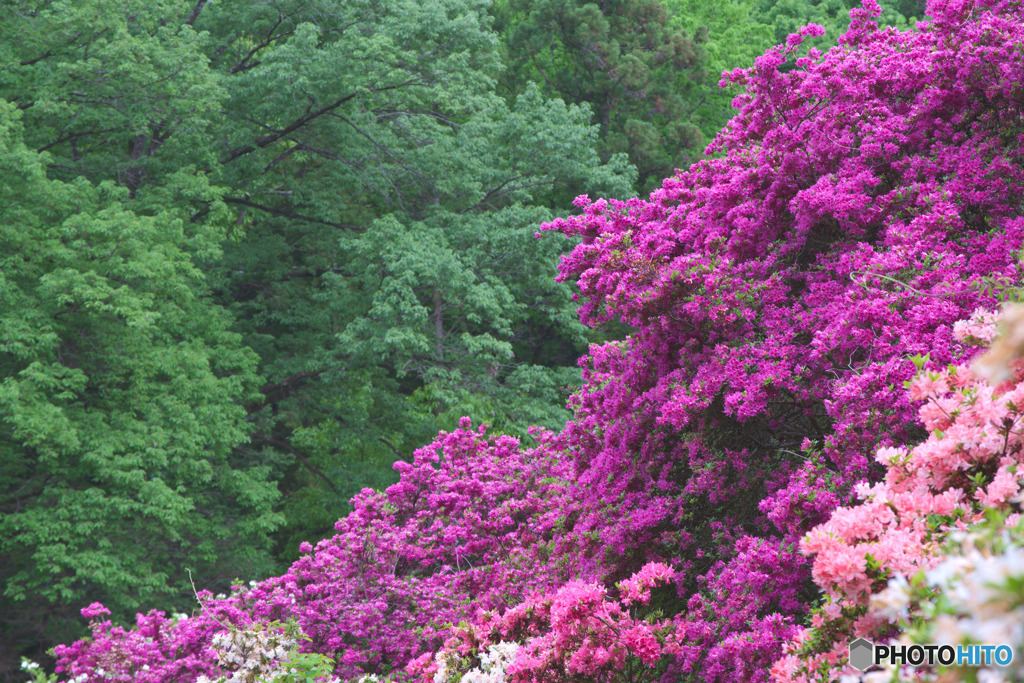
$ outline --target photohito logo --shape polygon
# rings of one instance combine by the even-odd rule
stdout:
[[[896,645],[876,645],[862,637],[849,642],[849,664],[856,669],[864,671],[872,666],[885,664],[918,666],[924,664],[949,666],[955,664],[961,666],[1008,666],[1013,660],[1013,649],[1007,645],[940,645],[932,644]]]

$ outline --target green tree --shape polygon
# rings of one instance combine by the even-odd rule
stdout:
[[[694,113],[694,120],[709,143],[735,113],[730,104],[737,93],[734,88],[721,88],[720,83],[722,72],[742,67],[746,68],[769,47],[777,44],[774,27],[765,19],[756,0],[724,0],[713,5],[697,0],[664,0],[672,12],[672,21],[686,32],[706,31],[707,39],[703,45],[707,58],[705,66],[708,76],[703,83],[698,84],[700,104]]]
[[[231,60],[214,62],[227,71],[233,117],[257,122],[248,135],[224,144],[221,182],[231,188],[224,200],[237,206],[243,235],[230,246],[217,273],[219,297],[233,307],[268,377],[262,402],[250,406],[256,430],[252,456],[263,461],[284,453],[295,459],[280,472],[290,526],[281,541],[282,557],[292,557],[300,540],[315,540],[328,533],[358,488],[390,484],[392,464],[468,413],[500,430],[523,434],[531,422],[560,427],[568,417],[562,386],[579,382],[575,361],[587,342],[567,290],[551,282],[561,240],[535,240],[537,227],[578,192],[628,193],[636,174],[620,154],[603,163],[594,151],[598,135],[586,110],[549,99],[532,87],[510,104],[493,92],[500,65],[485,3],[337,3],[329,17],[300,8],[283,20],[268,8],[236,25],[256,33],[243,39],[227,28],[217,40],[253,46]],[[235,25],[211,12],[210,27]],[[258,134],[265,146],[242,144]]]
[[[118,200],[139,217],[155,218],[169,212],[185,220],[186,229],[230,234],[219,256],[216,239],[195,245],[193,262],[202,270],[216,302],[234,312],[236,330],[260,358],[261,390],[244,401],[252,441],[236,447],[236,457],[268,469],[281,490],[288,523],[278,540],[282,560],[294,557],[300,540],[316,540],[328,532],[358,488],[389,484],[392,464],[464,414],[491,421],[497,429],[522,434],[530,422],[558,426],[566,419],[562,386],[579,381],[575,362],[587,340],[566,289],[551,282],[560,239],[534,240],[536,227],[580,192],[627,195],[636,175],[621,154],[599,159],[588,112],[525,88],[509,102],[493,93],[502,64],[486,1],[281,0],[275,4],[129,0],[27,1],[5,8],[0,27],[0,93],[24,111],[27,145],[46,154],[49,178],[112,183],[125,192]]]
[[[700,27],[691,32],[670,21],[665,5],[659,0],[609,0],[599,3],[571,0],[504,0],[495,5],[496,27],[502,36],[507,68],[502,80],[502,91],[514,97],[530,82],[537,83],[547,96],[590,106],[594,122],[600,125],[600,155],[606,160],[616,153],[626,153],[638,169],[640,190],[649,191],[678,168],[686,167],[703,152],[706,141],[693,119],[700,102],[700,85],[705,79],[703,42],[707,33]]]
[[[796,32],[804,25],[814,23],[822,25],[826,34],[805,44],[825,49],[836,44],[838,37],[846,32],[850,22],[849,11],[862,5],[856,0],[761,0],[756,6],[759,18],[773,31],[773,44],[784,43],[788,35]],[[883,13],[878,19],[878,24],[907,28],[914,19],[923,19],[925,3],[921,0],[900,0],[892,3],[882,3]]]
[[[0,95],[23,110],[26,145],[48,153],[47,168],[51,178],[84,178],[95,184],[108,179],[125,188],[135,213],[151,215],[171,207],[204,206],[205,195],[194,187],[217,157],[211,138],[223,123],[225,93],[220,75],[211,70],[203,48],[209,36],[194,30],[189,21],[191,4],[173,0],[58,0],[54,2],[30,0],[0,6]]]
[[[191,590],[185,568],[191,567],[207,586],[226,588],[234,576],[260,575],[269,570],[267,536],[281,521],[273,509],[277,494],[264,469],[240,461],[234,448],[247,439],[242,403],[256,394],[256,357],[230,329],[230,318],[211,300],[195,255],[215,256],[221,236],[209,226],[190,223],[186,212],[167,210],[143,217],[130,210],[130,189],[107,181],[94,185],[83,179],[64,181],[47,177],[48,156],[29,149],[22,141],[21,114],[13,104],[0,100],[0,343],[0,610],[4,645],[18,652],[75,636],[79,608],[93,600],[103,601],[121,618],[144,606],[186,607]]]

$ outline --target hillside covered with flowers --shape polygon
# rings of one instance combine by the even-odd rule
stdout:
[[[812,23],[725,80],[739,87],[735,116],[709,147],[711,155],[663,182],[647,199],[575,198],[576,214],[544,223],[540,242],[572,238],[557,278],[576,284],[579,318],[586,326],[628,334],[590,347],[580,362],[584,384],[569,400],[573,418],[560,430],[534,428],[528,439],[494,433],[468,417],[396,466],[399,483],[358,494],[332,537],[302,547],[302,556],[285,573],[217,596],[200,588],[192,614],[141,613],[134,625],[115,625],[101,603],[83,609],[92,636],[55,649],[61,681],[287,681],[322,675],[345,681],[826,681],[842,675],[849,638],[1010,638],[1024,657],[1024,642],[1008,625],[1014,604],[994,612],[969,602],[936,605],[936,595],[989,570],[1004,578],[992,600],[1019,586],[1023,376],[1017,349],[992,351],[983,365],[969,365],[996,336],[1000,305],[1018,291],[1024,269],[1024,5],[1006,0],[933,0],[914,29],[879,28],[876,0],[865,0],[836,46],[824,51],[803,46],[824,31]]]

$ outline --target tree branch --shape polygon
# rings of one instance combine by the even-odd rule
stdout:
[[[308,470],[322,479],[333,492],[340,495],[340,491],[337,487],[327,476],[323,471],[311,462],[306,456],[296,449],[289,443],[283,439],[271,436],[256,435],[256,438],[269,444],[285,450],[294,455]]]
[[[185,21],[185,25],[193,25],[196,20],[204,7],[206,6],[207,0],[198,0],[189,18]]]
[[[388,447],[395,455],[396,457],[400,459],[404,457],[402,453],[389,441],[383,437],[378,437],[378,440]]]
[[[259,138],[252,144],[231,150],[226,157],[220,163],[227,164],[244,155],[265,147],[285,137],[319,117],[333,111],[359,94],[358,91],[341,97],[332,103],[314,111],[309,110],[286,127]],[[419,84],[425,84],[422,78],[415,78],[389,86],[369,88],[372,92],[379,93]],[[347,118],[346,122],[355,127]],[[377,143],[370,138],[371,142]]]
[[[245,406],[247,413],[252,413],[257,411],[269,404],[275,404],[285,398],[311,378],[318,377],[322,371],[318,370],[306,370],[294,374],[278,382],[268,382],[259,390],[265,399],[258,403],[252,403]]]
[[[340,98],[331,104],[314,111],[310,111],[297,119],[283,129],[261,137],[256,140],[253,145],[248,145],[231,151],[221,163],[227,164],[244,155],[265,147],[277,141],[322,115],[334,110],[355,97],[357,93],[353,92]]]
[[[324,220],[282,209],[259,204],[242,198],[223,197],[224,203],[236,204],[261,210],[271,214],[293,219],[306,221],[312,223],[334,227],[341,229],[357,231],[365,231],[369,226],[361,226],[345,224]]]

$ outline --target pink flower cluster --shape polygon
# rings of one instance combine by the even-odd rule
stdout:
[[[453,659],[452,654],[472,658],[497,643],[520,643],[516,653],[505,673],[508,683],[554,683],[584,679],[589,681],[628,680],[637,682],[656,680],[662,673],[655,667],[674,646],[671,640],[672,626],[669,620],[641,619],[630,613],[630,606],[649,605],[652,587],[670,582],[674,572],[665,564],[651,563],[619,584],[620,599],[610,599],[607,591],[601,584],[572,580],[548,594],[534,595],[500,615],[492,613],[482,615],[474,626],[460,632],[436,658],[442,661]],[[424,683],[435,680],[437,665],[424,658],[409,668],[421,676]]]
[[[963,530],[984,519],[986,510],[1009,510],[1019,499],[1024,481],[1024,427],[1024,374],[1019,365],[1010,380],[994,388],[964,365],[920,374],[910,383],[910,395],[924,401],[918,416],[931,435],[913,448],[889,447],[878,449],[877,460],[886,466],[885,480],[873,485],[861,484],[857,488],[863,502],[855,506],[837,509],[827,522],[814,528],[801,542],[801,551],[814,557],[813,578],[825,594],[826,603],[812,618],[810,631],[801,631],[787,649],[790,653],[772,668],[776,681],[833,680],[842,672],[849,638],[862,636],[882,640],[901,614],[891,608],[891,594],[919,571],[933,568],[942,558],[940,551],[951,530]],[[992,340],[996,328],[991,314],[977,314],[957,329],[963,338]]]
[[[110,613],[102,605],[95,603],[82,610],[83,616],[90,620],[91,637],[66,646],[58,646],[55,651],[58,661],[57,672],[63,679],[129,683],[161,683],[173,681],[193,681],[203,674],[222,673],[216,666],[216,652],[211,643],[214,635],[224,628],[209,614],[190,617],[183,615],[168,618],[165,613],[157,611],[137,615],[135,627],[130,629],[115,625],[101,618]],[[235,614],[239,621],[249,622],[245,615]],[[218,618],[228,616],[223,610],[217,609]],[[200,597],[207,599],[213,596],[202,591]]]

